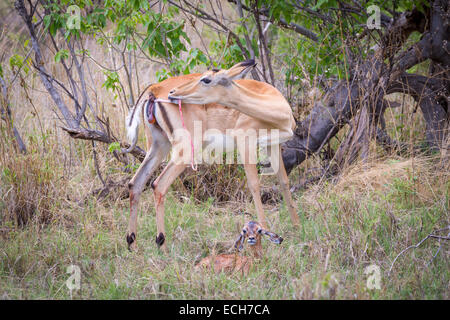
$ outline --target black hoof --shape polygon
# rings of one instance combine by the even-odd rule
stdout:
[[[131,246],[134,241],[135,241],[136,237],[134,232],[132,233],[130,234],[132,235],[128,235],[127,233],[126,239],[128,244],[128,248],[131,252]]]
[[[160,233],[156,238],[156,240],[155,241],[158,246],[158,248],[163,245],[165,241],[165,237],[163,233]]]

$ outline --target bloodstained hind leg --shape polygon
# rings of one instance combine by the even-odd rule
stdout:
[[[164,214],[164,208],[165,196],[170,186],[177,177],[185,170],[186,166],[185,164],[175,164],[174,162],[170,161],[163,173],[155,180],[154,184],[154,195],[156,211],[156,218],[157,230],[156,243],[163,251],[167,251],[165,231]]]

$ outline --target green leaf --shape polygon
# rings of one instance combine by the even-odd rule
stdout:
[[[105,82],[103,83],[102,87],[106,87],[105,88],[113,91],[118,90],[120,89],[119,85],[120,79],[119,81],[119,76],[117,72],[105,71],[104,70],[104,74],[105,74],[107,78]]]
[[[55,56],[55,62],[59,63],[62,59],[66,59],[69,57],[69,53],[68,50],[64,49],[63,49],[59,51],[58,51]]]
[[[114,151],[118,151],[122,148],[120,148],[120,143],[118,142],[114,142],[110,144],[109,144],[108,148],[109,152],[113,153]]]
[[[28,68],[23,56],[16,54],[10,57],[9,63],[11,68],[12,69],[18,68],[18,69],[22,68],[23,71],[27,74],[28,74],[29,68]]]
[[[46,31],[49,27],[51,22],[51,17],[50,15],[46,15],[47,16],[44,16],[43,20]]]
[[[166,69],[162,69],[162,70],[156,72],[157,81],[160,82],[168,78],[168,71]]]
[[[312,10],[316,10],[321,8],[323,5],[327,4],[329,0],[319,0],[316,5],[312,8]]]

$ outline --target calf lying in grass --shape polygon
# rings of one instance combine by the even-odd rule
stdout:
[[[203,258],[195,267],[196,270],[206,269],[210,269],[213,267],[215,273],[226,272],[241,272],[244,274],[248,274],[255,258],[258,259],[263,256],[263,252],[261,242],[261,235],[269,236],[269,240],[277,244],[282,244],[283,238],[272,232],[265,230],[258,222],[248,221],[244,226],[238,238],[235,242],[234,246],[237,250],[232,254],[227,254],[213,255]],[[246,238],[251,250],[250,256],[243,256],[238,253],[243,249],[243,247]]]

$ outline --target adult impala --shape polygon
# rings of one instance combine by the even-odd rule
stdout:
[[[165,196],[171,184],[190,165],[184,161],[179,158],[188,156],[194,162],[192,140],[196,132],[195,124],[201,124],[201,134],[205,143],[220,140],[234,139],[243,132],[256,132],[258,143],[276,146],[278,165],[277,175],[293,224],[297,226],[300,222],[289,190],[289,181],[281,157],[280,144],[292,137],[295,123],[290,106],[280,92],[269,84],[257,81],[240,79],[256,64],[252,59],[238,64],[227,70],[214,70],[199,74],[193,74],[170,78],[160,83],[152,85],[143,92],[127,119],[128,136],[132,141],[132,146],[128,151],[136,145],[141,111],[152,136],[152,144],[144,160],[129,184],[130,200],[130,216],[127,239],[129,250],[136,248],[137,209],[140,196],[151,175],[173,148],[181,152],[172,152],[171,158],[166,167],[152,184],[155,199],[157,232],[156,242],[159,247],[166,248],[164,219],[164,206]],[[235,146],[242,158],[248,185],[253,197],[259,222],[266,229],[267,225],[260,196],[260,187],[256,164],[250,161],[249,152],[246,148],[247,143]],[[191,148],[186,147],[186,135],[190,136]],[[271,139],[273,131],[279,139]],[[208,136],[210,132],[215,133]]]

